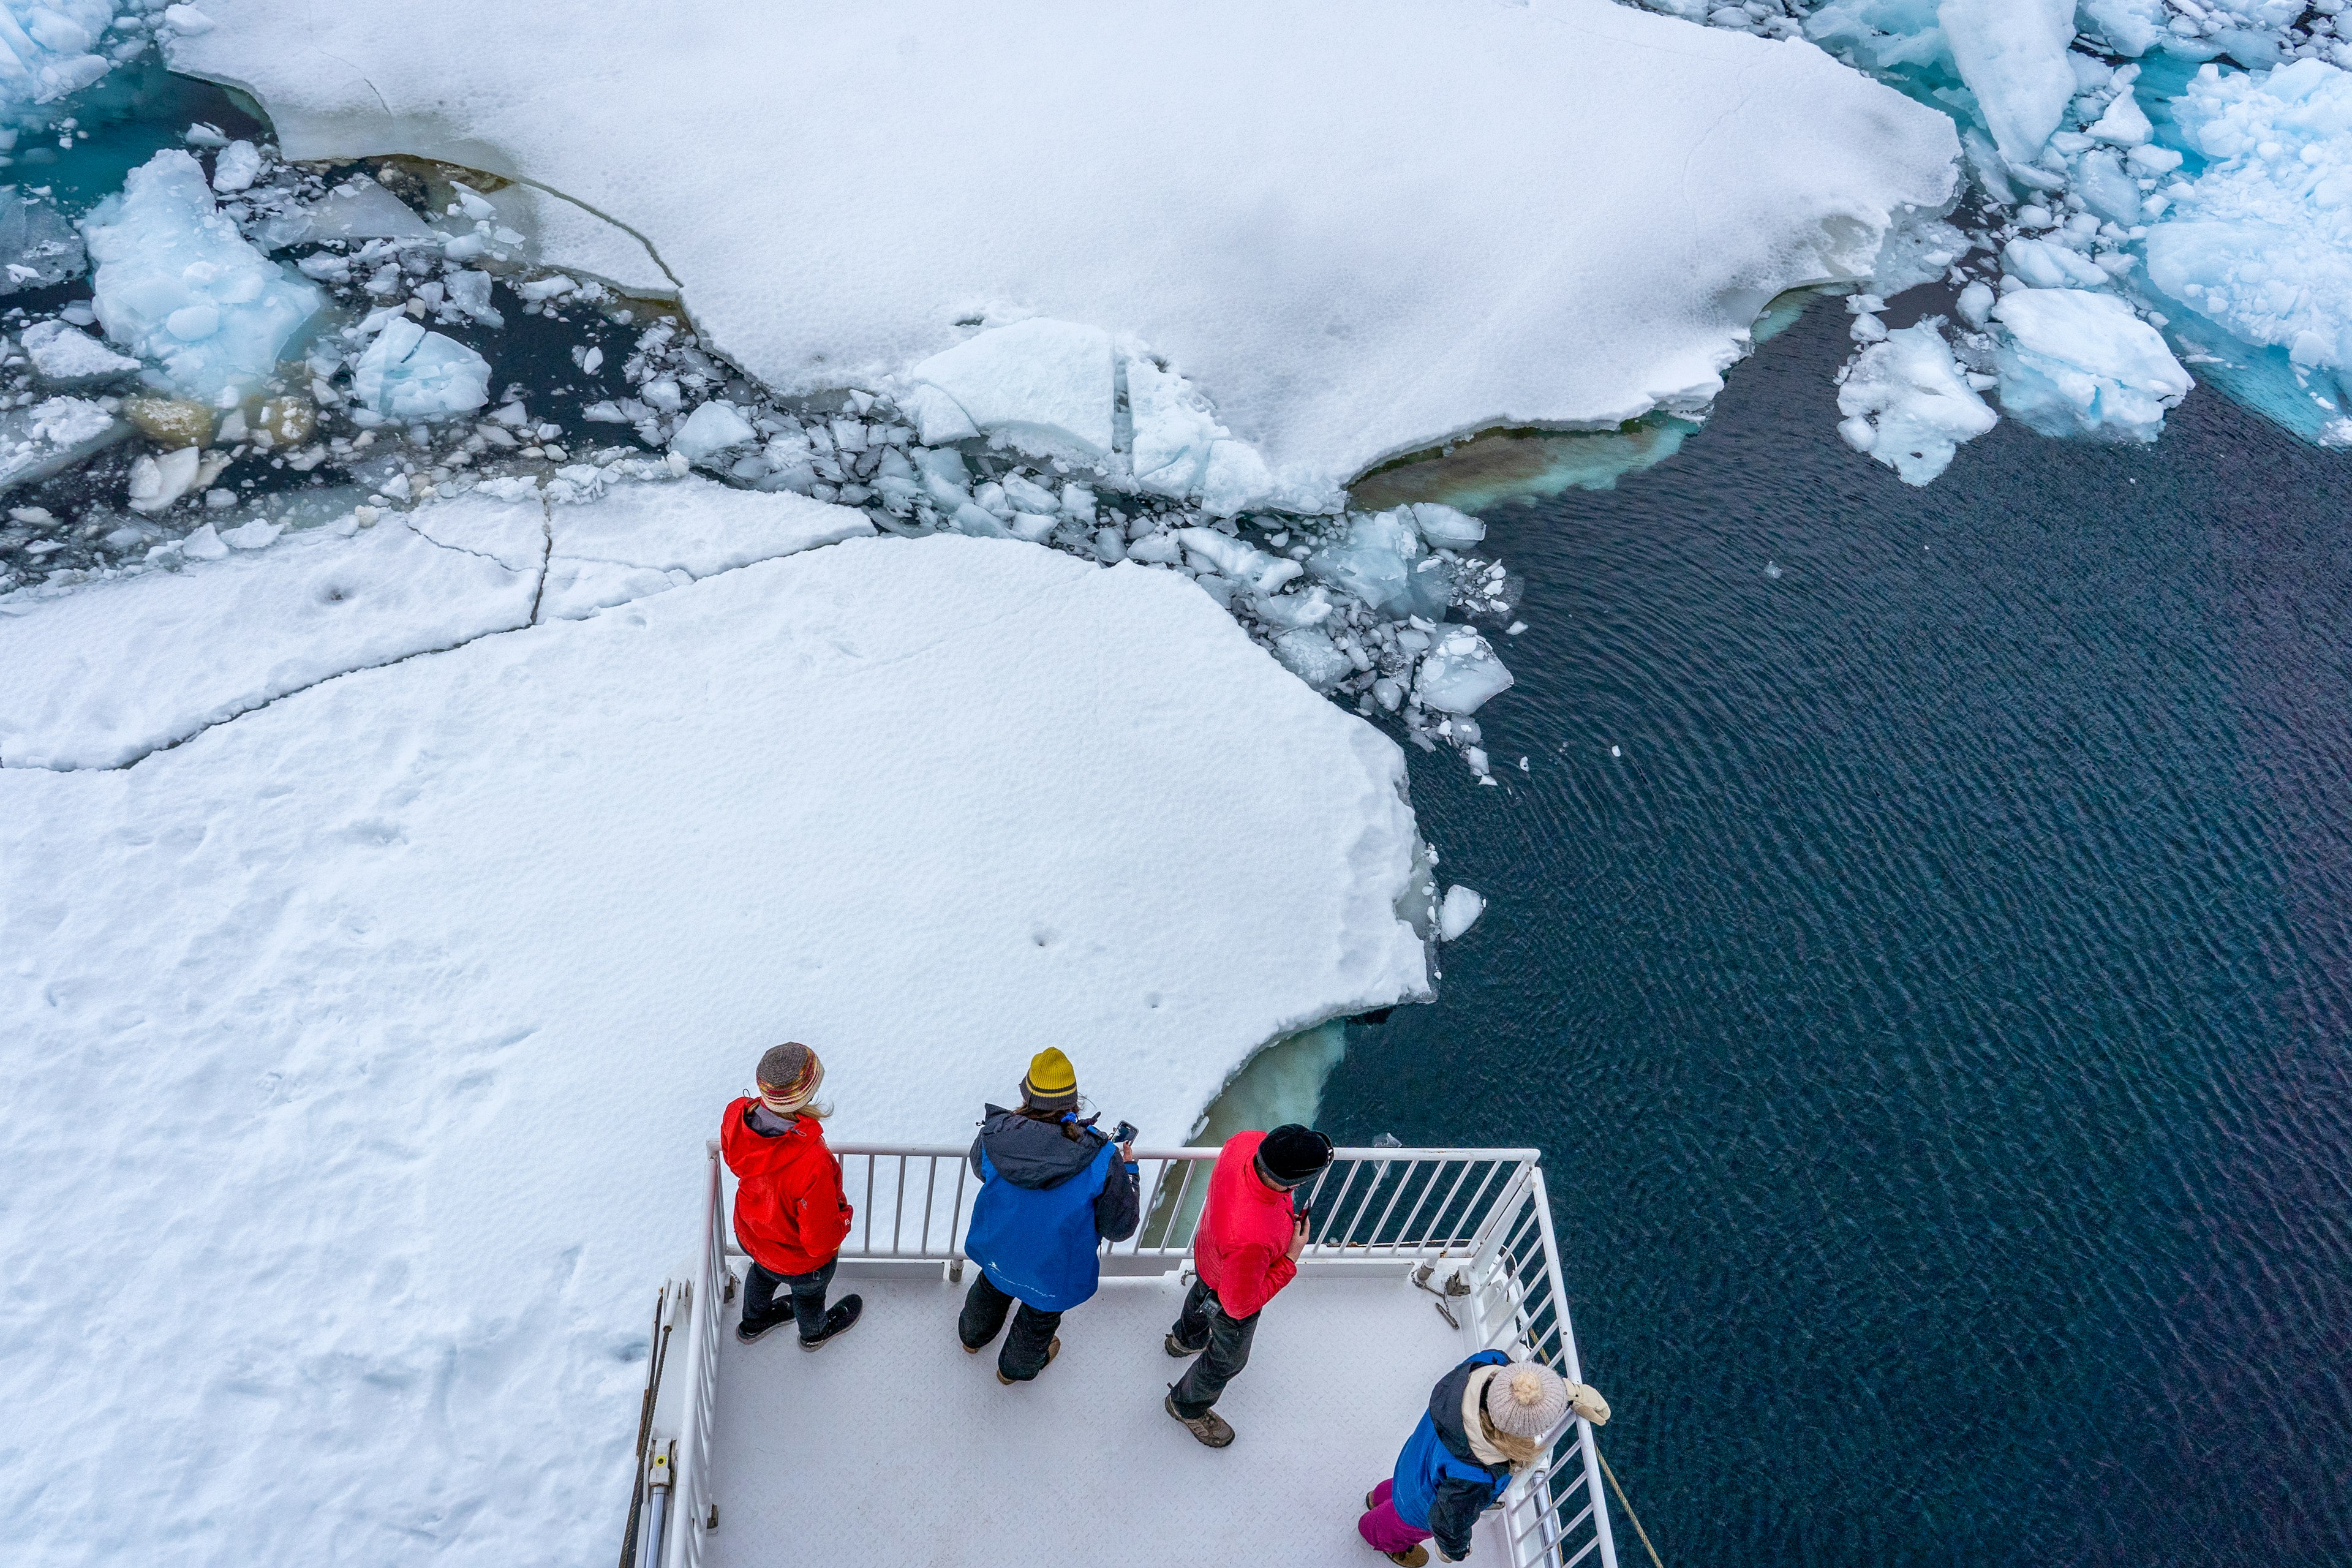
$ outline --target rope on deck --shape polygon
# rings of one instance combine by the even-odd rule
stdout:
[[[1594,1451],[1615,1495],[1635,1529],[1655,1568],[1664,1568],[1659,1556],[1626,1496],[1624,1491],[1596,1442]]]

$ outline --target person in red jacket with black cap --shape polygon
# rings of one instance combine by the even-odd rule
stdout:
[[[1245,1367],[1260,1310],[1297,1274],[1297,1262],[1308,1242],[1308,1219],[1293,1194],[1329,1164],[1333,1147],[1328,1136],[1294,1122],[1270,1131],[1238,1133],[1224,1144],[1216,1162],[1194,1243],[1195,1281],[1163,1345],[1171,1357],[1198,1357],[1165,1398],[1165,1409],[1205,1446],[1219,1449],[1234,1442],[1234,1428],[1212,1408],[1231,1379]]]
[[[721,1152],[739,1183],[734,1209],[734,1232],[751,1259],[737,1339],[748,1344],[787,1321],[796,1321],[803,1349],[815,1350],[855,1324],[863,1308],[860,1296],[849,1294],[827,1310],[824,1300],[841,1245],[848,1236],[854,1213],[844,1194],[839,1163],[826,1145],[820,1122],[827,1111],[814,1101],[824,1072],[815,1053],[801,1042],[786,1042],[765,1052],[757,1070],[758,1095],[737,1098],[727,1109],[722,1128]],[[780,1289],[789,1294],[781,1310],[773,1300]]]

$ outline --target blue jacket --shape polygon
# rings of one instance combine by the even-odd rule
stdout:
[[[1469,1552],[1472,1530],[1481,1511],[1499,1501],[1512,1474],[1507,1465],[1486,1467],[1475,1458],[1462,1417],[1466,1384],[1480,1367],[1507,1364],[1509,1358],[1498,1351],[1484,1351],[1466,1358],[1435,1384],[1427,1411],[1401,1452],[1393,1476],[1391,1501],[1400,1518],[1410,1526],[1431,1531],[1446,1558],[1460,1559]]]
[[[1082,1127],[1073,1139],[1059,1123],[1045,1122],[991,1105],[970,1153],[971,1163],[984,1184],[973,1204],[965,1252],[997,1289],[1040,1311],[1065,1311],[1090,1299],[1098,1286],[1098,1243],[1131,1237],[1139,1220],[1139,1183],[1135,1167],[1120,1163],[1116,1147],[1097,1130]]]

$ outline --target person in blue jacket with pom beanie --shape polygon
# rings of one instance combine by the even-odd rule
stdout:
[[[1056,1331],[1064,1314],[1091,1298],[1098,1286],[1100,1240],[1122,1240],[1134,1234],[1139,1220],[1139,1176],[1131,1142],[1117,1146],[1087,1119],[1079,1120],[1076,1073],[1065,1052],[1050,1047],[1034,1057],[1021,1084],[1022,1104],[1016,1110],[989,1105],[968,1158],[982,1185],[973,1205],[964,1250],[979,1268],[960,1315],[959,1336],[965,1351],[975,1354],[995,1340],[1015,1303],[1019,1308],[998,1359],[997,1380],[1007,1385],[1033,1381],[1061,1349]]]
[[[1367,1495],[1358,1531],[1367,1543],[1403,1568],[1419,1568],[1430,1559],[1423,1542],[1434,1537],[1441,1560],[1456,1563],[1470,1552],[1474,1525],[1484,1511],[1499,1504],[1514,1475],[1538,1466],[1571,1415],[1600,1426],[1610,1418],[1606,1402],[1589,1385],[1569,1383],[1539,1362],[1514,1362],[1499,1351],[1477,1352],[1454,1368],[1434,1387],[1426,1411],[1399,1456],[1392,1477]]]

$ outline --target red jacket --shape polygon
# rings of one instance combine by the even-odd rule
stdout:
[[[736,1237],[755,1262],[776,1275],[799,1275],[814,1271],[835,1257],[850,1231],[853,1211],[843,1191],[839,1163],[826,1145],[819,1121],[807,1115],[797,1118],[787,1131],[771,1136],[753,1130],[749,1120],[754,1100],[746,1096],[730,1103],[724,1118],[721,1142],[723,1157],[740,1182],[733,1213]]]
[[[1253,1315],[1297,1275],[1297,1266],[1286,1255],[1295,1229],[1290,1194],[1271,1190],[1255,1173],[1255,1157],[1265,1133],[1254,1131],[1235,1134],[1224,1143],[1214,1168],[1194,1243],[1194,1263],[1199,1278],[1214,1291],[1225,1314],[1237,1319]]]

